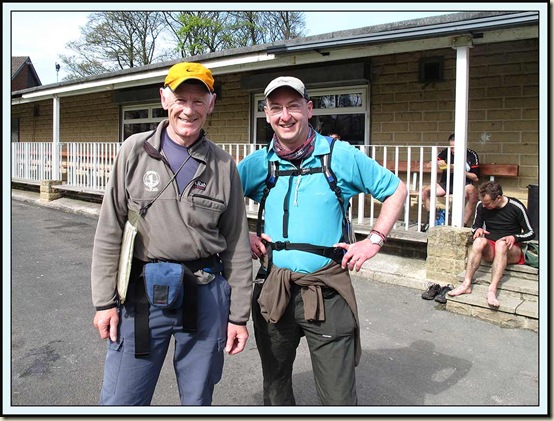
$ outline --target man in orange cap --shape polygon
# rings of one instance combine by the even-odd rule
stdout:
[[[134,134],[125,140],[116,159],[104,197],[94,242],[91,276],[92,301],[97,311],[93,323],[107,343],[107,354],[100,403],[104,405],[149,405],[172,337],[175,341],[174,366],[182,405],[211,405],[214,386],[221,380],[225,351],[231,356],[242,351],[248,338],[247,323],[250,310],[252,265],[246,214],[239,175],[233,158],[206,138],[203,127],[215,104],[214,81],[211,71],[201,64],[184,62],[171,67],[160,91],[161,105],[169,114],[153,131]],[[117,281],[124,228],[128,221],[136,227],[131,269],[127,289],[118,287]]]

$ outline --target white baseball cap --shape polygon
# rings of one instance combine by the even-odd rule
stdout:
[[[310,99],[309,98],[307,91],[303,83],[300,79],[290,76],[282,76],[273,80],[269,83],[265,89],[264,95],[266,99],[272,92],[281,87],[289,87],[293,89],[306,99]]]

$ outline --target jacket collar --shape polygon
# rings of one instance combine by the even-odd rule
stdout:
[[[167,119],[161,122],[157,127],[146,139],[143,147],[149,156],[157,160],[165,160],[165,158],[161,152],[161,138],[169,123]],[[205,161],[208,151],[208,143],[205,136],[205,131],[202,129],[197,140],[189,147],[189,153],[193,158]]]

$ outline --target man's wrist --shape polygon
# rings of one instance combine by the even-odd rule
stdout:
[[[368,238],[371,243],[376,244],[382,247],[386,241],[387,238],[384,234],[377,230],[371,230],[369,235]]]

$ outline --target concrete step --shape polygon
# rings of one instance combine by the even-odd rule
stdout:
[[[455,297],[451,297],[447,296],[446,310],[456,313],[474,317],[500,325],[504,327],[529,329],[538,332],[538,302],[519,299],[505,295],[505,291],[499,291],[497,295],[500,305],[498,308],[490,307],[486,300],[486,290],[484,291],[474,288],[471,294],[465,294]]]
[[[490,307],[487,302],[486,297],[488,290],[488,286],[482,285],[472,285],[472,294],[463,294],[455,297],[447,296],[447,304],[450,299],[450,301],[496,310],[500,312],[511,313],[533,318],[538,318],[538,301],[526,299],[527,298],[509,291],[499,289],[497,292],[497,298],[500,303],[499,308]]]
[[[447,296],[446,310],[479,318],[505,327],[529,329],[538,332],[538,314],[539,310],[538,299],[539,289],[538,278],[538,270],[525,265],[508,265],[497,290],[497,298],[500,303],[498,308],[489,306],[486,299],[486,295],[489,287],[492,269],[490,263],[483,262],[474,276],[471,294],[464,294],[454,297]],[[457,275],[457,279],[460,283],[464,280],[465,270]]]
[[[522,278],[513,274],[507,274],[505,273],[498,287],[498,291],[503,291],[507,293],[507,295],[531,301],[537,301],[538,297],[538,289],[539,285],[537,281],[526,278]],[[477,286],[482,286],[486,289],[490,285],[491,273],[478,270],[474,276],[473,281],[473,286],[474,290]],[[457,280],[461,283],[463,282],[465,271],[457,274]]]

